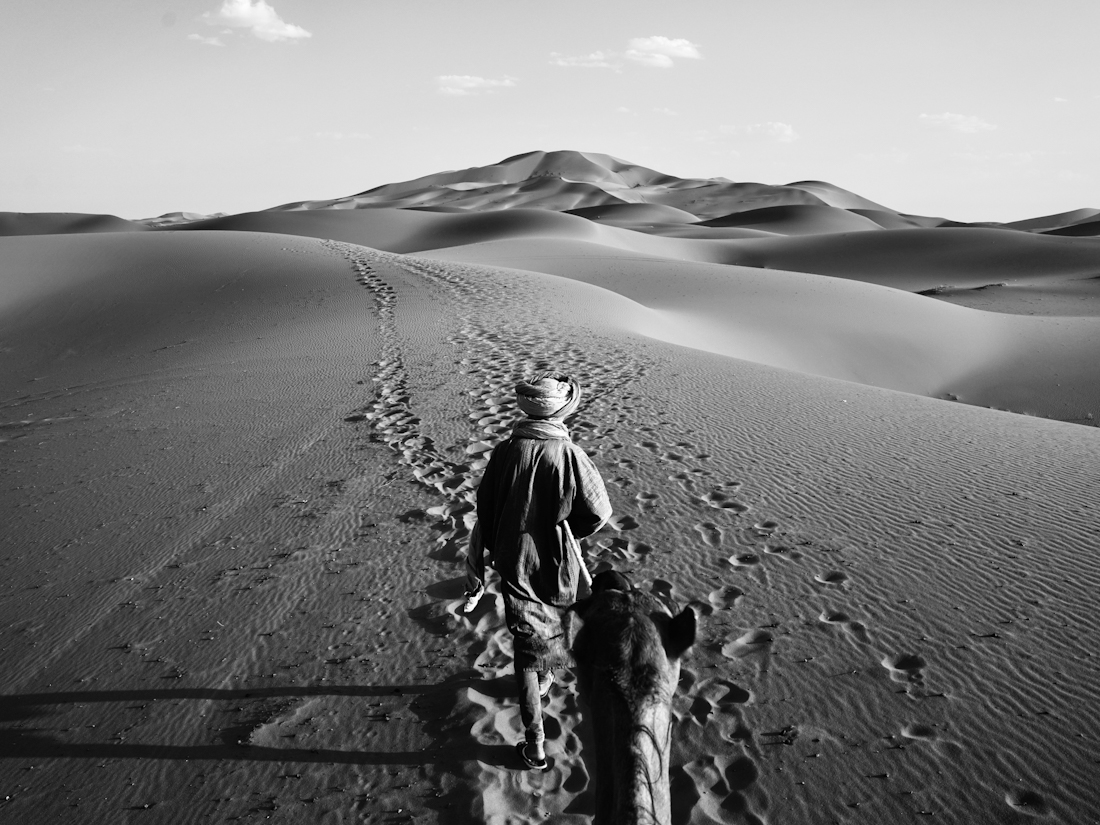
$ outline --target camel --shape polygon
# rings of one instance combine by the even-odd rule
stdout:
[[[670,705],[679,680],[680,660],[696,640],[696,617],[690,607],[675,615],[653,596],[635,589],[624,575],[607,570],[594,577],[591,596],[574,604],[567,614],[566,633],[575,660],[580,697],[591,713],[595,737],[595,825],[666,825],[670,823],[669,763],[672,727]]]

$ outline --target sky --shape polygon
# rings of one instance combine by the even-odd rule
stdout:
[[[773,184],[822,179],[904,213],[974,221],[1009,221],[1100,205],[1100,74],[1094,69],[1100,5],[1096,0],[678,0],[553,0],[37,0],[0,2],[0,211],[108,213],[135,219],[177,211],[205,213],[253,211],[293,201],[339,197],[432,173],[490,164],[527,151],[568,149],[604,153],[678,177],[716,177]]]

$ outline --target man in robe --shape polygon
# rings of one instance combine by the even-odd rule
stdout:
[[[577,540],[597,532],[612,514],[603,479],[588,455],[571,441],[564,419],[573,414],[580,404],[581,390],[577,382],[557,373],[544,373],[515,386],[518,407],[527,417],[516,424],[510,438],[494,448],[477,493],[477,517],[480,539],[501,579],[506,621],[514,640],[514,662],[526,739],[516,746],[523,764],[534,770],[547,770],[541,701],[553,683],[553,669],[570,664],[561,621],[567,608],[577,600],[579,583],[588,576]]]

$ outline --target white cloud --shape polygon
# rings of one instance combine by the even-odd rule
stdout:
[[[951,130],[966,134],[973,134],[997,129],[996,125],[987,122],[976,116],[945,112],[945,113],[931,115],[922,113],[919,117],[923,121],[932,126]]]
[[[449,75],[436,77],[439,93],[460,96],[464,96],[495,92],[501,88],[513,87],[517,84],[514,79],[507,77],[500,80],[489,79],[477,76],[461,75]]]
[[[206,37],[195,33],[188,35],[188,40],[193,40],[208,46],[224,46],[225,44],[217,36],[211,37]]]
[[[556,52],[552,52],[550,63],[557,66],[570,67],[599,68],[618,68],[618,64],[615,60],[617,56],[612,52],[607,52],[600,50],[587,55],[577,56],[569,56]]]
[[[669,117],[677,117],[679,113],[669,108],[665,107],[661,107],[652,109],[655,113],[663,115]]]
[[[312,37],[311,33],[299,26],[288,23],[282,20],[272,6],[264,0],[224,0],[217,12],[207,12],[202,15],[203,20],[210,25],[222,25],[249,30],[254,36],[269,42],[291,41]]]
[[[767,122],[765,123],[752,124],[746,127],[750,134],[761,134],[782,143],[791,143],[799,139],[799,136],[791,125],[781,122]]]
[[[1053,100],[1058,103],[1066,103],[1070,102],[1069,99],[1062,97],[1055,97]]]
[[[623,52],[599,50],[586,55],[570,56],[555,51],[550,54],[550,64],[565,67],[606,68],[620,70],[623,58],[645,65],[661,68],[671,68],[674,64],[674,59],[703,59],[698,46],[685,39],[675,39],[661,36],[634,38],[629,41],[627,50]]]
[[[625,57],[641,64],[662,68],[669,68],[674,65],[673,58],[703,59],[698,46],[685,39],[674,39],[662,36],[654,36],[643,38],[634,38],[629,41],[628,48]]]

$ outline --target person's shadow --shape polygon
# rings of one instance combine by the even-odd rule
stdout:
[[[314,763],[390,766],[433,766],[435,770],[465,779],[471,759],[505,769],[521,769],[512,746],[481,744],[469,734],[473,718],[456,718],[455,711],[466,688],[475,687],[479,692],[505,696],[515,690],[511,679],[484,680],[477,672],[464,672],[436,684],[312,685],[241,689],[184,688],[157,690],[141,689],[0,695],[0,759],[50,758],[55,759],[229,760],[249,762]],[[418,716],[422,729],[432,740],[428,747],[415,751],[377,751],[263,746],[249,743],[249,734],[266,721],[273,702],[311,697],[342,696],[366,699],[381,697],[390,698],[416,696],[409,706]],[[225,703],[227,712],[237,711],[231,724],[218,730],[216,743],[194,745],[71,742],[58,732],[35,727],[34,720],[47,717],[56,706],[119,703],[144,703],[189,701]],[[454,789],[431,805],[452,811],[468,810],[481,790],[462,782],[452,783]]]

